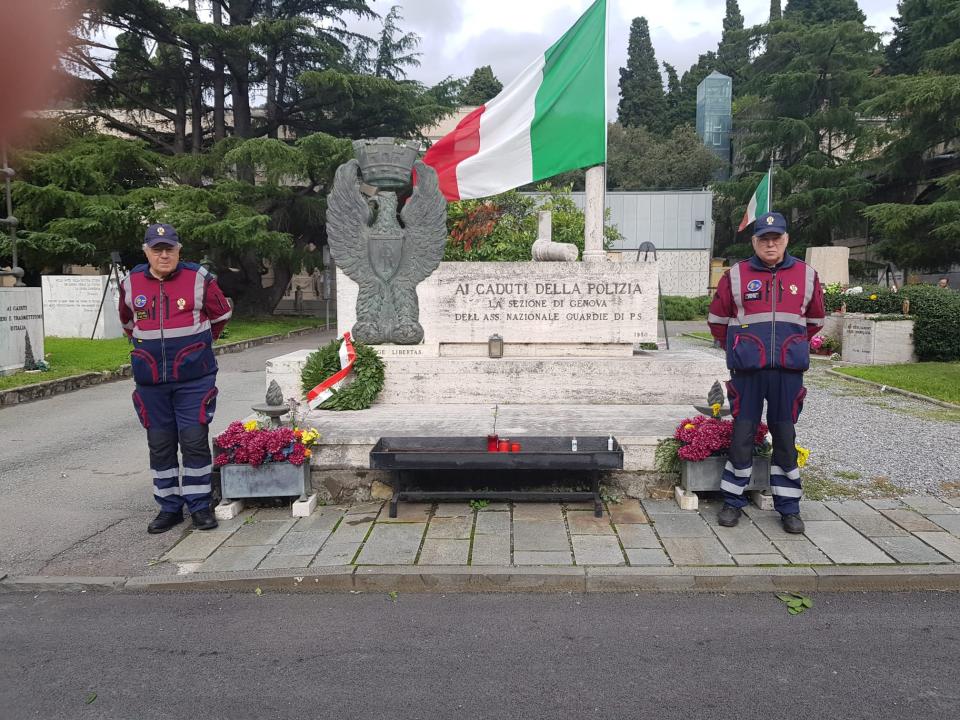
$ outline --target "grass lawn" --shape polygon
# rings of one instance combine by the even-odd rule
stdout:
[[[956,404],[960,404],[960,363],[932,362],[910,364],[835,368],[838,372]]]
[[[684,333],[685,335],[692,336],[699,339],[711,342],[712,343],[714,338],[710,332],[696,331]]]
[[[45,352],[50,368],[48,372],[32,373],[21,372],[0,377],[0,390],[8,389],[90,372],[98,372],[114,370],[129,362],[129,345],[126,338],[99,340],[47,337],[45,341]],[[284,316],[266,316],[262,317],[240,317],[228,322],[228,336],[217,341],[216,345],[289,332],[296,329],[322,327],[324,320],[313,317]]]

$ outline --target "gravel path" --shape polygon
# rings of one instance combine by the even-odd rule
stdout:
[[[871,496],[918,494],[954,495],[960,492],[960,412],[891,393],[881,393],[875,388],[824,373],[832,364],[826,361],[816,361],[806,376],[808,391],[803,412],[797,425],[798,444],[811,450],[809,464],[803,470],[808,497],[832,498],[856,495]],[[671,347],[704,349],[722,355],[707,344],[691,338],[671,338]]]

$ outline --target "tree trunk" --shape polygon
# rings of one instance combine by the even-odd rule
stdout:
[[[232,299],[237,315],[267,315],[272,314],[283,297],[292,277],[292,271],[288,265],[277,262],[273,265],[274,283],[271,287],[262,288],[261,264],[259,256],[251,251],[234,263],[239,266],[239,272],[224,272],[218,275],[218,282],[226,295]]]
[[[217,48],[214,52],[214,70],[213,83],[214,105],[214,140],[219,141],[225,138],[226,134],[225,125],[225,90],[223,53]],[[222,19],[222,8],[219,0],[213,0],[213,22],[216,27],[221,28],[223,24]]]
[[[183,154],[186,150],[187,103],[186,103],[185,92],[177,92],[174,104],[175,105],[174,132],[174,154]],[[177,89],[185,91],[185,86]]]
[[[191,148],[193,155],[199,155],[202,148],[202,131],[203,102],[202,98],[203,90],[202,67],[199,48],[196,44],[191,44],[189,49],[191,56]],[[193,19],[199,21],[196,6],[196,0],[188,0],[188,11]]]
[[[278,53],[275,45],[271,45],[266,51],[266,84],[267,88],[266,107],[267,136],[274,139],[278,138],[277,78],[277,69]],[[266,18],[273,19],[273,5],[272,0],[264,0],[264,7]]]

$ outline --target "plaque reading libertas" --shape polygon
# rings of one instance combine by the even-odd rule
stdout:
[[[655,263],[561,263],[519,262],[515,263],[444,263],[417,288],[426,342],[455,343],[485,343],[491,334],[499,333],[507,343],[624,343],[652,342],[656,340],[657,272]],[[349,309],[356,290],[342,275],[338,277],[338,308]],[[341,330],[349,327],[352,318],[337,318]]]

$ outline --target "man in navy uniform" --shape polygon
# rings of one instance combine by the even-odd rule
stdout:
[[[717,518],[720,526],[735,526],[747,501],[743,492],[751,477],[756,433],[766,400],[767,421],[773,440],[770,485],[775,505],[787,533],[803,533],[804,527],[799,508],[802,493],[795,440],[795,426],[806,394],[802,373],[809,368],[809,339],[822,329],[825,315],[822,289],[816,270],[786,253],[789,239],[785,217],[772,211],[755,219],[752,241],[755,255],[734,265],[721,279],[709,309],[708,324],[715,339],[724,347],[731,378],[726,387],[735,424],[727,461],[720,483],[726,501]]]
[[[217,365],[212,347],[233,312],[212,274],[200,265],[179,261],[181,245],[175,229],[169,224],[152,224],[146,230],[143,248],[148,263],[137,266],[121,281],[119,311],[122,326],[132,341],[131,362],[136,388],[132,397],[137,416],[146,431],[155,496],[161,510],[148,527],[148,533],[163,533],[183,521],[183,505],[191,514],[195,529],[210,530],[218,526],[210,507],[212,462],[207,429],[214,415],[217,394],[216,381]],[[183,459],[182,478],[178,455],[178,444]]]

